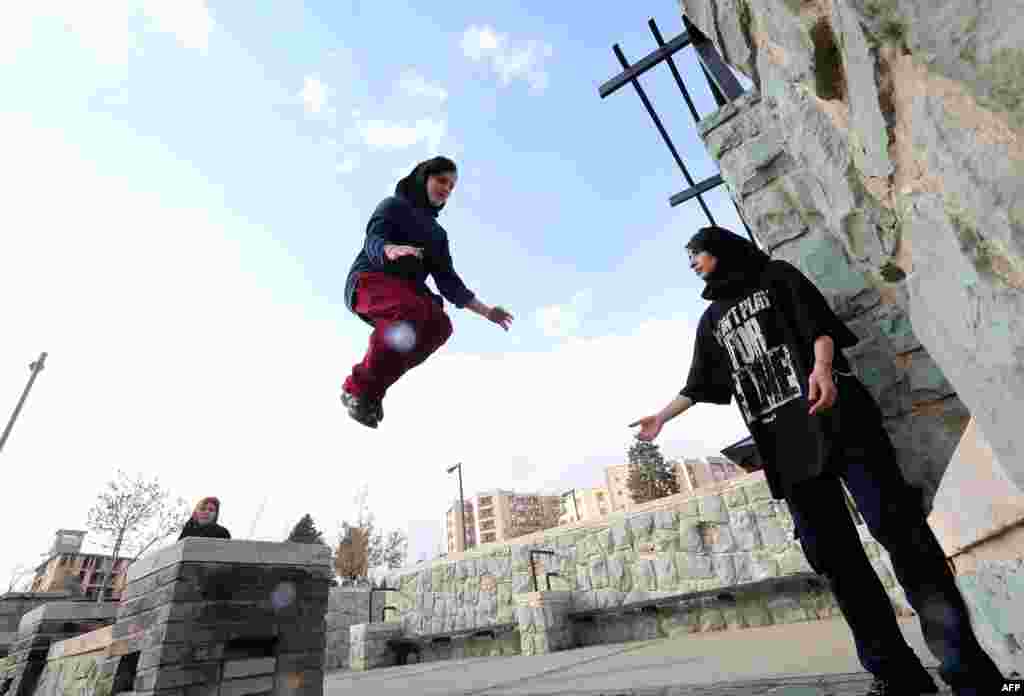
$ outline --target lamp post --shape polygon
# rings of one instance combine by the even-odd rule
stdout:
[[[461,462],[445,470],[450,474],[457,470],[458,471],[459,491],[459,517],[461,521],[461,527],[464,551],[466,548],[466,543],[467,537],[466,533],[465,508],[463,490]]]
[[[39,373],[44,369],[47,356],[47,352],[42,352],[37,360],[30,364],[31,375],[8,423],[0,437],[0,450],[1,452],[10,434],[14,424],[18,417],[26,399]]]

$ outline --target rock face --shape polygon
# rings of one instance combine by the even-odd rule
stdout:
[[[752,79],[756,90],[704,119],[700,131],[746,221],[767,250],[805,270],[862,340],[853,352],[855,366],[882,404],[907,478],[923,488],[928,507],[970,416],[975,417],[1018,487],[1024,486],[1024,430],[1016,426],[1024,407],[1024,61],[1024,0],[967,4],[945,0],[680,0],[681,8],[694,25],[714,41],[725,60]]]

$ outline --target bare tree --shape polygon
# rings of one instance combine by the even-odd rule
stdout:
[[[8,586],[6,592],[10,593],[15,592],[25,592],[31,585],[31,581],[27,580],[27,576],[34,575],[35,568],[24,564],[19,564],[12,568]]]
[[[172,501],[170,492],[162,487],[156,479],[146,480],[139,474],[132,480],[124,472],[119,470],[117,479],[110,481],[89,513],[88,522],[89,529],[103,536],[107,547],[113,549],[112,573],[106,573],[96,601],[102,602],[119,556],[124,552],[130,558],[129,565],[155,545],[182,528],[189,514],[187,502],[180,497]]]
[[[370,572],[379,568],[395,569],[402,566],[406,561],[408,542],[406,535],[398,530],[392,530],[386,534],[375,528],[374,515],[366,507],[367,489],[364,487],[355,498],[358,510],[356,520],[351,523],[347,521],[342,523],[335,560],[336,570],[341,577],[356,579],[368,578]]]

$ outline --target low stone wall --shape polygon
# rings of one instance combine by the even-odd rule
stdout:
[[[17,637],[18,628],[21,618],[30,611],[50,602],[71,600],[72,594],[68,592],[53,592],[51,593],[9,593],[0,595],[0,657],[6,656]]]
[[[113,689],[114,676],[120,659],[109,660],[109,650],[112,643],[112,625],[78,637],[53,643],[48,652],[46,664],[32,696],[110,696]]]
[[[26,614],[21,620],[16,641],[12,647],[10,658],[13,666],[7,674],[10,681],[8,696],[32,696],[40,676],[44,670],[49,652],[53,643],[76,637],[113,623],[117,612],[116,603],[75,602],[64,601],[48,603]]]
[[[112,656],[136,654],[137,665],[132,688],[138,696],[180,694],[184,690],[197,695],[242,696],[271,693],[292,696],[322,696],[325,629],[330,578],[330,550],[327,546],[197,538],[188,538],[132,565],[113,633]]]
[[[514,544],[487,544],[460,555],[398,571],[390,576],[387,584],[400,590],[385,594],[384,602],[400,611],[388,616],[388,623],[400,624],[405,635],[422,635],[477,628],[516,621],[514,597],[533,590],[530,572],[530,549],[552,550],[555,555],[536,559],[538,589],[546,589],[545,572],[558,572],[559,576],[550,578],[552,590],[568,592],[572,610],[613,609],[626,603],[687,593],[732,587],[743,583],[812,572],[798,542],[793,539],[793,522],[785,502],[772,500],[762,472],[734,479],[700,496],[675,495],[649,504],[647,509],[615,515],[600,521],[561,527],[520,539]],[[819,614],[798,611],[813,600],[809,597],[785,599],[766,597],[758,599],[758,609],[749,609],[751,626],[775,622],[778,616],[803,616],[803,620],[819,619]],[[900,614],[911,612],[901,589],[896,585],[887,554],[860,525],[865,547]],[[718,619],[697,621],[697,625],[718,625]]]
[[[325,670],[349,669],[350,627],[359,624],[365,624],[369,619],[369,587],[335,587],[330,590],[327,614],[325,620],[326,631]],[[375,613],[385,606],[384,593],[375,593]]]

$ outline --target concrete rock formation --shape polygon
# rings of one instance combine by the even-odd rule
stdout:
[[[714,42],[726,60],[753,80],[757,91],[707,118],[701,132],[747,222],[774,256],[794,262],[823,288],[837,311],[863,339],[853,355],[859,371],[883,405],[908,478],[924,488],[929,504],[970,416],[974,416],[1016,485],[1024,488],[1024,431],[1017,426],[1024,400],[1024,114],[1024,0],[965,4],[948,0],[680,0],[682,11]]]
[[[1019,427],[1024,400],[1024,1],[962,3],[951,0],[680,0],[682,11],[717,47],[727,62],[750,77],[756,88],[702,120],[700,132],[744,218],[767,251],[798,266],[820,286],[834,308],[862,340],[850,353],[856,369],[880,402],[907,478],[923,489],[931,523],[955,567],[981,639],[1005,671],[1024,671],[1024,614],[1008,608],[1024,605],[1024,553],[1019,542],[1024,518],[1024,428]]]

